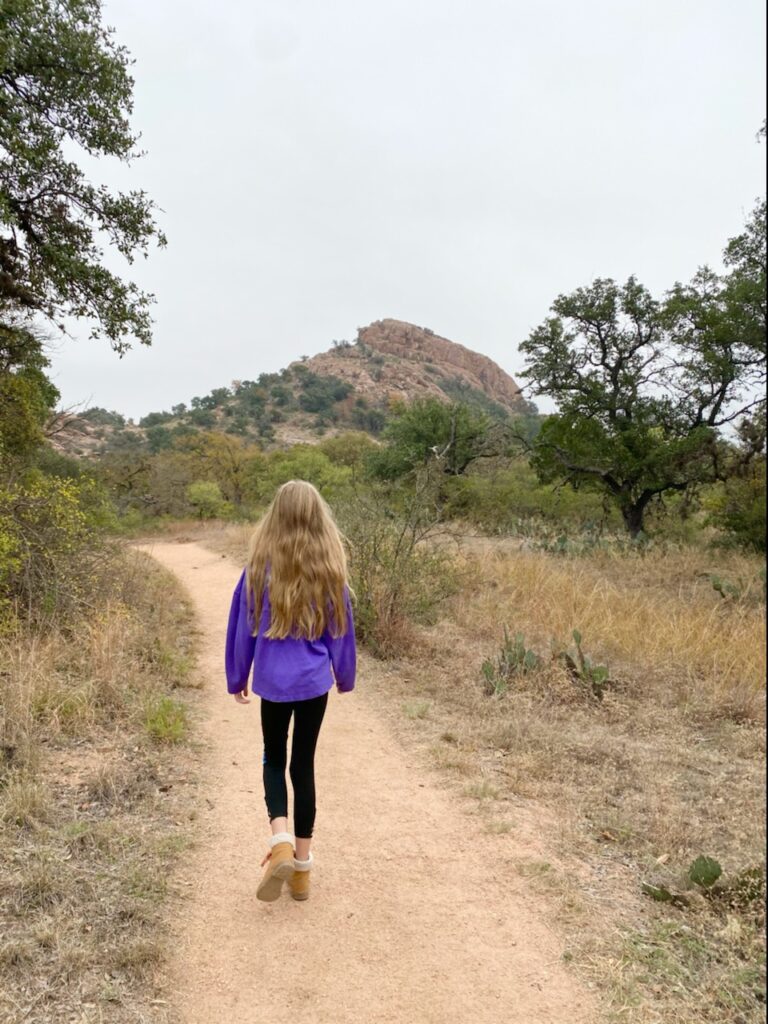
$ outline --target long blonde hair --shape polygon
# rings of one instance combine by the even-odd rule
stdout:
[[[266,585],[271,606],[271,621],[265,635],[270,638],[300,637],[315,640],[330,626],[334,636],[342,636],[348,629],[343,587],[347,584],[347,561],[341,535],[327,504],[313,485],[303,480],[292,480],[281,485],[266,512],[256,526],[250,542],[246,574],[248,592],[254,611],[254,632],[258,630],[263,604],[263,594]]]

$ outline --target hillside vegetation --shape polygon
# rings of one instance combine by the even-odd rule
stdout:
[[[375,437],[380,435],[395,404],[425,398],[466,402],[479,408],[495,419],[535,415],[535,407],[525,399],[518,385],[490,359],[422,328],[396,320],[383,320],[360,329],[355,342],[334,341],[329,350],[293,363],[276,373],[261,373],[253,380],[238,380],[164,411],[151,412],[134,424],[119,413],[95,407],[78,414],[63,414],[54,421],[52,443],[62,454],[97,455],[113,451],[165,451],[181,439],[212,429],[270,449],[318,439],[351,430],[363,431]]]

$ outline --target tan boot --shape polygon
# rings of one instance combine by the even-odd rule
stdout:
[[[312,863],[312,859],[311,854],[308,862],[302,862],[294,861],[294,866],[298,864],[302,864],[301,869],[295,869],[288,881],[289,888],[292,898],[299,901],[307,900],[309,898],[310,886],[310,866]]]
[[[290,880],[294,872],[294,850],[290,841],[283,840],[272,845],[265,871],[256,893],[258,900],[269,902],[277,900],[281,894],[284,882]]]

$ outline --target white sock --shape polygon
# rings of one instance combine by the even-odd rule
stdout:
[[[272,848],[278,844],[286,842],[291,844],[293,847],[293,839],[292,835],[286,832],[281,832],[273,835],[270,839],[270,848]]]
[[[294,870],[299,871],[309,871],[313,863],[313,856],[311,851],[307,860],[299,860],[294,857]]]

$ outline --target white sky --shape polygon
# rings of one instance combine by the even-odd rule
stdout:
[[[705,262],[716,265],[726,239],[739,231],[756,197],[763,192],[765,149],[754,140],[765,113],[764,6],[760,0],[435,0],[279,0],[107,0],[105,17],[136,59],[135,126],[149,155],[127,168],[103,161],[91,170],[113,187],[146,189],[159,205],[169,247],[130,269],[138,283],[157,296],[154,346],[137,346],[120,361],[105,342],[90,342],[85,325],[53,349],[53,374],[66,406],[81,402],[140,416],[329,348],[332,339],[354,338],[357,327],[387,316],[411,321],[488,355],[514,376],[523,368],[517,346],[546,315],[553,297],[599,277],[636,275],[658,293]]]

